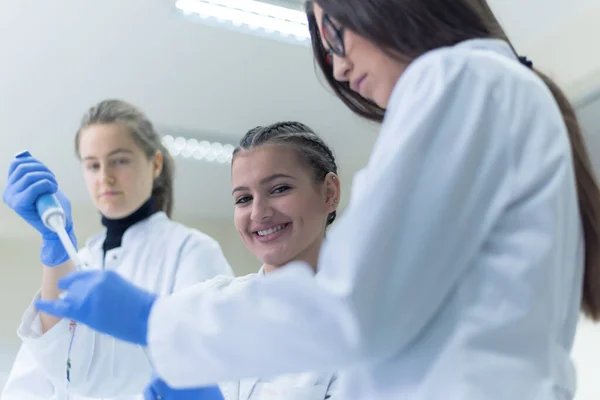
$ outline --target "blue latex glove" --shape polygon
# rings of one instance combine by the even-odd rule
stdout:
[[[59,317],[74,320],[82,323],[97,331],[125,341],[140,345],[147,345],[147,328],[150,312],[156,298],[155,294],[146,291],[137,287],[113,271],[93,270],[86,270],[72,273],[67,275],[58,282],[58,288],[65,291],[63,299],[53,300],[38,300],[34,303],[38,311]]]
[[[150,383],[146,388],[144,395],[144,400],[154,400],[158,399],[165,400],[225,400],[218,386],[211,386],[189,389],[174,389],[170,387],[161,379],[155,375]]]
[[[12,209],[23,219],[38,231],[42,236],[41,260],[44,265],[55,266],[64,263],[69,257],[55,232],[45,227],[36,209],[35,202],[43,194],[56,194],[66,214],[66,230],[76,248],[76,240],[73,230],[70,202],[64,194],[58,190],[58,185],[54,174],[42,163],[27,153],[27,156],[14,159],[9,168],[7,186],[3,193],[3,202]]]

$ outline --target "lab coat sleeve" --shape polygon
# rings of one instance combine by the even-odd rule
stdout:
[[[44,400],[53,399],[55,395],[55,389],[52,383],[38,366],[35,359],[29,350],[25,346],[21,346],[18,352],[7,380],[2,392],[0,396],[0,400]]]
[[[73,341],[71,353],[71,371],[70,392],[82,396],[104,398],[141,394],[151,378],[153,370],[148,357],[143,347],[124,342],[96,332],[83,325],[78,323]],[[19,331],[20,336],[37,361],[39,366],[55,386],[62,389],[66,384],[66,362],[71,335],[69,331],[69,321],[64,319],[42,336],[41,331],[41,320],[32,304],[27,311]],[[181,290],[187,286],[204,281],[217,275],[232,275],[231,270],[217,242],[213,239],[197,231],[193,231],[182,246],[173,285],[173,291]]]
[[[173,289],[173,293],[200,282],[204,282],[217,276],[226,276],[233,277],[234,273],[225,257],[219,244],[216,240],[207,235],[196,230],[192,230],[189,238],[184,245]]]
[[[205,287],[158,300],[152,310],[149,323],[149,351],[156,370],[173,387],[193,386],[254,376],[265,376],[306,371],[338,370],[386,358],[403,350],[424,331],[467,269],[508,202],[514,176],[510,161],[510,115],[498,97],[500,88],[462,58],[454,58],[440,50],[424,56],[411,64],[396,85],[381,132],[367,167],[356,177],[349,207],[327,236],[318,261],[319,271],[315,277],[305,263],[295,262],[234,292],[210,290]]]

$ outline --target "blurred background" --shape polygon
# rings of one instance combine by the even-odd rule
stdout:
[[[238,275],[256,271],[261,265],[243,246],[232,223],[233,206],[230,194],[230,149],[249,128],[284,120],[298,120],[312,127],[332,146],[339,160],[343,192],[342,207],[346,204],[354,173],[365,164],[379,127],[356,118],[334,96],[316,74],[303,20],[294,23],[294,11],[301,10],[302,0],[263,1],[263,6],[279,5],[279,18],[262,21],[246,0],[184,1],[161,0],[45,1],[0,1],[0,188],[4,189],[7,167],[14,154],[25,148],[50,166],[73,203],[74,218],[80,243],[100,229],[99,216],[88,198],[74,150],[74,136],[81,117],[88,107],[104,98],[119,98],[139,106],[155,122],[176,159],[175,219],[217,238]],[[532,60],[537,68],[552,76],[564,88],[576,107],[586,132],[589,148],[600,175],[600,52],[598,48],[600,4],[597,0],[489,0],[519,52]],[[0,203],[0,388],[3,384],[19,345],[16,331],[21,315],[40,285],[39,236]],[[600,399],[600,329],[584,321],[579,330],[574,355],[578,366],[579,388],[577,400]],[[267,25],[271,32],[256,28]],[[219,18],[202,18],[210,14]]]

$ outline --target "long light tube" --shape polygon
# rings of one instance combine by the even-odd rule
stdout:
[[[229,23],[236,27],[246,27],[251,30],[270,34],[274,33],[285,39],[293,39],[299,42],[308,42],[310,36],[306,16],[303,12],[261,2],[253,0],[177,0],[175,6],[183,13],[189,15],[195,15],[207,20],[215,20],[220,23]]]
[[[162,142],[173,157],[190,158],[211,162],[223,163],[223,164],[231,162],[234,147],[232,144],[224,144],[217,142],[210,142],[206,140],[187,139],[183,137],[175,137],[168,135],[163,137]]]

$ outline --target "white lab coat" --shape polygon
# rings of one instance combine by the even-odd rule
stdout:
[[[267,378],[249,378],[238,381],[220,382],[219,386],[225,400],[323,400],[328,399],[332,400],[339,399],[336,395],[336,384],[337,376],[333,373],[326,373],[304,372],[306,373],[284,375]],[[250,274],[242,277],[234,278],[227,276],[221,276],[206,282],[204,285],[210,286],[212,290],[230,291],[242,290],[251,280],[260,279],[266,275],[262,267],[257,274]],[[263,340],[270,340],[267,334]]]
[[[293,263],[234,292],[220,292],[203,286],[157,300],[149,320],[149,352],[157,372],[173,387],[194,386],[229,379],[316,370],[341,370],[340,381],[342,399],[481,400],[525,399],[530,400],[571,399],[575,390],[575,371],[570,355],[579,314],[583,269],[583,240],[570,146],[564,121],[548,88],[533,72],[518,62],[507,43],[497,40],[474,40],[431,51],[411,63],[395,86],[382,129],[366,168],[355,177],[349,206],[322,246],[317,276],[302,262]]]
[[[121,247],[111,250],[103,257],[104,232],[92,238],[79,253],[85,268],[102,268],[115,270],[135,284],[150,291],[165,295],[220,275],[234,276],[217,242],[209,236],[171,220],[161,211],[130,227],[124,234]],[[152,368],[147,355],[142,347],[129,344],[95,332],[84,325],[78,323],[71,353],[72,368],[69,400],[82,400],[88,398],[96,398],[126,400],[141,399],[143,391],[151,379]],[[69,321],[64,319],[42,336],[39,315],[32,304],[26,311],[18,332],[23,342],[0,400],[65,399],[67,350],[71,336],[68,331]]]

